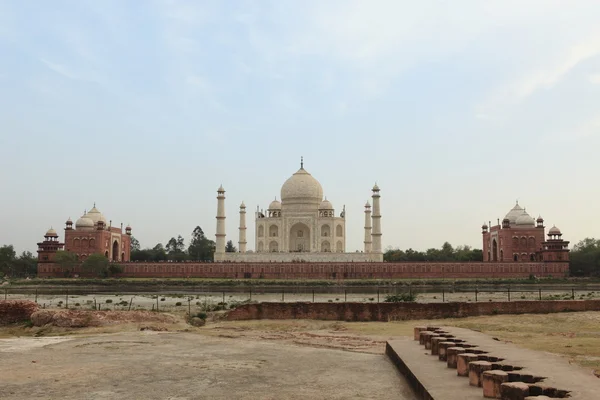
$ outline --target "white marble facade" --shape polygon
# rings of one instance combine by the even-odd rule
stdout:
[[[246,235],[245,208],[243,201],[240,207],[240,228],[239,253],[226,253],[224,247],[225,241],[224,188],[219,188],[217,219],[217,247],[215,253],[215,261],[244,262],[276,262],[305,261],[309,262],[346,261],[382,261],[382,250],[365,241],[365,252],[346,253],[346,233],[345,206],[337,216],[332,203],[324,197],[321,184],[305,170],[301,161],[301,168],[282,185],[280,201],[275,198],[266,210],[257,207],[255,214],[255,252],[245,252]],[[373,217],[379,221],[379,189],[376,185],[373,189],[373,196],[377,195],[377,209],[373,209]],[[369,228],[369,232],[375,240],[380,242],[381,233]]]

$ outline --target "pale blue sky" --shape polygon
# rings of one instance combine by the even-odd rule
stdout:
[[[528,211],[561,228],[567,240],[576,241],[588,236],[600,237],[596,223],[600,218],[597,151],[600,140],[600,1],[401,1],[397,0],[297,1],[58,1],[0,0],[0,206],[0,244],[13,243],[18,250],[33,250],[49,226],[62,229],[68,216],[75,220],[94,203],[114,223],[130,223],[142,246],[152,246],[180,233],[187,239],[197,224],[214,239],[217,189],[221,183],[227,191],[227,235],[237,244],[238,205],[243,199],[249,208],[249,244],[254,245],[252,213],[257,204],[265,208],[305,156],[305,168],[319,180],[337,212],[346,204],[348,250],[362,249],[363,206],[375,181],[381,186],[383,246],[423,249],[440,246],[444,241],[481,247],[480,224],[503,217],[518,198]]]

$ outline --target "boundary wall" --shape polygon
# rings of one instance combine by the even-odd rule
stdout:
[[[528,263],[510,262],[475,262],[453,263],[431,262],[339,262],[317,263],[300,262],[294,263],[255,263],[171,262],[127,262],[120,264],[124,270],[120,277],[161,278],[177,277],[245,279],[255,278],[272,279],[392,279],[415,278],[513,278],[534,276],[564,276],[568,274],[569,262],[532,262]],[[38,266],[38,277],[63,277],[69,274],[56,264],[40,262]],[[81,271],[79,265],[72,270],[70,275],[79,275]]]
[[[244,304],[230,311],[227,315],[228,320],[287,319],[304,319],[350,321],[374,321],[385,322],[399,320],[416,320],[454,318],[487,315],[512,314],[523,314],[527,313],[538,314],[578,311],[600,311],[600,300],[545,300],[539,301],[489,302],[473,303],[469,302],[437,303],[310,303],[303,302],[291,303],[274,303],[270,302],[251,304]]]

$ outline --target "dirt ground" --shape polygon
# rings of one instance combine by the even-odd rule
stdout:
[[[284,399],[414,399],[412,392],[403,378],[384,355],[352,352],[295,345],[281,342],[211,336],[188,332],[154,332],[144,331],[65,338],[48,342],[46,337],[34,347],[30,342],[41,340],[37,338],[21,338],[22,347],[12,339],[8,344],[0,340],[2,373],[0,377],[0,398],[5,399]]]
[[[186,325],[182,313],[175,314],[174,322],[133,322],[73,330],[55,327],[30,328],[19,326],[0,328],[0,341],[0,399],[40,399],[118,399],[141,398],[153,399],[238,398],[246,399],[305,398],[323,399],[342,398],[398,398],[412,399],[414,395],[383,354],[386,340],[412,335],[414,326],[429,323],[473,329],[526,348],[557,353],[591,372],[600,369],[600,312],[562,313],[558,314],[494,316],[428,321],[381,322],[357,323],[305,320],[209,321],[206,326],[198,328]]]

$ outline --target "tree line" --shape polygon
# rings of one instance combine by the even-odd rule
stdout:
[[[475,249],[465,245],[454,248],[449,242],[445,242],[440,249],[432,248],[422,251],[418,251],[411,248],[404,251],[397,248],[387,248],[384,254],[384,261],[395,262],[416,262],[420,261],[425,262],[460,262],[483,261],[483,253],[481,249]]]
[[[184,239],[181,235],[170,238],[165,245],[158,243],[154,247],[150,248],[141,249],[138,240],[132,236],[131,239],[131,261],[206,261],[212,261],[215,250],[215,242],[207,238],[199,225],[192,232],[190,241],[187,248]],[[237,252],[237,248],[233,244],[230,239],[226,244],[225,252]]]

